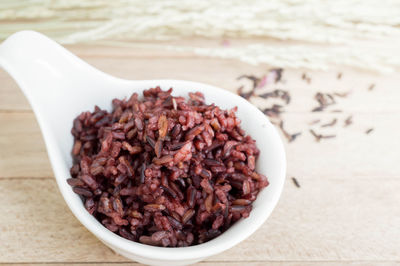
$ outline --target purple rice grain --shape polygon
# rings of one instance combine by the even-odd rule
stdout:
[[[301,187],[298,181],[295,177],[293,177],[291,178],[294,185],[298,188],[300,188]]]
[[[370,84],[368,88],[368,91],[371,91],[375,88],[375,84]]]
[[[370,128],[366,130],[365,133],[366,134],[368,135],[369,134],[374,130],[374,128]]]
[[[353,116],[351,115],[345,119],[344,123],[344,127],[350,126],[353,122]]]
[[[334,126],[337,122],[337,119],[335,118],[333,118],[331,122],[324,124],[321,125],[321,127],[330,127]]]

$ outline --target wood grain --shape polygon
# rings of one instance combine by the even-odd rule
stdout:
[[[383,178],[377,187],[375,178],[371,178],[350,182],[345,178],[339,179],[320,178],[311,180],[307,179],[302,180],[300,190],[290,182],[286,182],[284,193],[276,209],[269,220],[251,237],[237,246],[219,255],[209,258],[213,261],[337,261],[380,261],[399,261],[400,235],[400,209],[398,205],[400,198],[400,183],[397,179]],[[0,198],[0,238],[0,262],[104,262],[126,261],[128,260],[115,254],[102,244],[79,223],[67,208],[59,192],[53,179],[33,179],[29,180],[11,179],[2,179],[0,183],[0,194],[8,196]]]
[[[288,177],[281,200],[269,220],[251,237],[237,246],[198,265],[383,265],[400,265],[400,165],[397,160],[400,156],[400,104],[399,75],[382,76],[350,69],[342,69],[343,74],[340,80],[336,78],[338,71],[306,73],[313,78],[310,84],[301,79],[302,70],[285,70],[283,83],[267,85],[267,90],[278,88],[289,90],[293,99],[284,114],[285,128],[292,133],[301,131],[302,135],[293,143],[285,142],[288,165]],[[100,242],[81,225],[67,208],[56,186],[39,128],[27,101],[14,82],[4,71],[0,71],[0,180],[0,263],[21,264],[77,264],[87,265],[108,264],[139,265],[115,254]],[[211,59],[168,51],[156,51],[145,48],[136,49],[94,46],[69,46],[72,51],[102,70],[120,77],[134,79],[176,78],[208,83],[233,91],[241,85],[248,86],[245,81],[236,79],[242,74],[254,74],[261,76],[266,73],[268,66],[252,66],[230,60]],[[338,105],[331,109],[342,109],[342,113],[315,113],[309,112],[316,104],[312,97],[317,91],[330,92],[351,92],[347,99],[338,99]],[[318,118],[325,123],[336,117],[339,123],[333,128],[320,128],[318,124],[312,128],[324,134],[337,134],[336,138],[317,143],[309,133],[309,122]],[[349,115],[353,115],[354,124],[344,129],[343,122]],[[302,187],[296,188],[290,179],[292,175],[296,177]],[[256,97],[252,102],[260,106],[266,105]],[[373,127],[374,131],[367,136],[364,131]],[[373,91],[366,89],[373,83],[377,85]]]
[[[347,265],[362,266],[385,266],[398,265],[398,262],[386,261],[364,261],[360,262],[348,261],[345,262],[341,261],[320,261],[308,262],[300,261],[302,262],[290,261],[259,261],[261,262],[253,261],[248,261],[244,264],[243,262],[238,262],[228,261],[224,262],[218,261],[204,261],[195,265],[202,266],[243,266],[241,265],[254,266],[277,265],[302,266],[315,266],[320,265],[335,266]],[[40,262],[36,263],[4,263],[0,264],[4,266],[21,265],[43,265],[48,266],[71,265],[71,264],[79,266],[109,265],[123,265],[138,266],[143,264],[131,262],[107,262],[85,263],[47,263]]]
[[[234,92],[241,85],[246,85],[246,81],[238,81],[237,77],[246,74],[253,74],[260,77],[267,72],[268,66],[252,66],[233,60],[226,60],[207,58],[167,51],[161,51],[145,49],[139,49],[80,46],[70,46],[69,49],[89,63],[103,71],[122,78],[133,79],[177,79],[190,80],[208,83]],[[345,108],[350,112],[400,112],[398,86],[400,79],[399,75],[379,75],[368,72],[363,72],[352,69],[344,68],[339,70],[333,70],[328,72],[312,71],[306,72],[312,79],[310,85],[301,78],[304,71],[298,70],[286,70],[284,74],[284,83],[271,86],[290,90],[293,100],[288,111],[299,112],[308,112],[316,105],[312,97],[317,91],[330,92],[352,92],[347,100],[340,101],[338,108]],[[2,85],[0,92],[0,110],[12,110],[25,111],[30,110],[29,104],[22,94],[13,80],[0,68],[0,81]],[[368,88],[371,84],[375,84],[375,89],[368,93]],[[337,76],[339,72],[343,73],[342,78],[338,81]]]
[[[15,177],[28,178],[39,178],[53,176],[51,168],[40,130],[32,112],[26,113],[4,113],[0,112],[0,120],[3,126],[0,127],[0,159],[0,178]]]
[[[243,262],[225,261],[226,262],[218,261],[203,261],[195,265],[199,266],[244,266],[242,265],[251,266],[280,265],[287,266],[317,266],[321,265],[334,266],[348,265],[353,266],[386,266],[399,265],[399,262],[387,261],[347,261],[315,261],[311,262],[297,261],[248,261],[244,264]],[[71,265],[71,264],[79,266],[109,265],[121,265],[138,266],[143,264],[131,262],[107,262],[85,263],[79,262],[81,263],[72,262],[74,263],[47,263],[40,262],[36,263],[4,263],[0,264],[4,266],[21,265],[41,265],[48,266]]]

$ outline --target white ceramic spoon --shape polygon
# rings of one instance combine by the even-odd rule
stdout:
[[[123,256],[143,263],[157,265],[181,265],[193,263],[229,249],[255,232],[266,220],[277,203],[284,184],[286,165],[284,149],[278,133],[265,116],[258,109],[242,98],[227,91],[213,86],[194,82],[177,80],[153,80],[137,81],[125,80],[108,75],[94,68],[78,58],[58,44],[37,32],[23,31],[14,34],[0,45],[0,65],[14,78],[29,101],[39,123],[58,186],[66,202],[73,213],[83,225],[105,244]],[[269,177],[270,185],[259,194],[249,218],[241,220],[220,236],[204,244],[182,248],[166,248],[149,246],[127,240],[109,231],[86,211],[79,196],[74,193],[65,180],[70,177],[69,171],[72,161],[70,153],[74,141],[70,132],[73,120],[80,112],[93,109],[94,105],[110,110],[112,98],[128,97],[134,92],[139,92],[158,85],[163,89],[174,88],[173,94],[185,96],[191,91],[201,91],[205,96],[207,102],[216,104],[224,108],[238,107],[237,114],[242,121],[242,127],[256,140],[261,153],[257,163],[257,170]]]

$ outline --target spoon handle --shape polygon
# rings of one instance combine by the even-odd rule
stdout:
[[[53,94],[56,87],[58,94],[63,87],[59,85],[67,80],[70,85],[66,89],[70,92],[75,88],[71,85],[75,82],[82,82],[82,80],[93,80],[98,79],[102,80],[107,79],[114,78],[94,68],[70,52],[54,41],[43,35],[37,32],[31,31],[20,31],[12,35],[3,42],[0,46],[0,66],[4,68],[16,81],[32,105],[32,103],[41,101],[44,96]],[[88,90],[92,89],[89,86]]]
[[[69,134],[73,118],[83,111],[105,101],[109,102],[116,90],[128,89],[131,83],[104,73],[91,66],[52,40],[41,34],[33,31],[21,31],[12,35],[0,45],[0,65],[12,76],[27,98],[36,116],[45,138],[46,146],[49,141],[50,135],[54,138],[55,143],[65,142],[65,134]]]

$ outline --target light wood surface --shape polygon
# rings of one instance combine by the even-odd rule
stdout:
[[[339,70],[327,72],[307,72],[312,78],[311,85],[301,80],[302,70],[284,70],[284,82],[268,88],[283,88],[289,90],[292,96],[292,101],[284,115],[285,125],[289,132],[303,131],[302,135],[293,143],[285,142],[288,165],[288,177],[280,202],[267,222],[251,237],[237,246],[198,265],[344,265],[400,265],[400,76],[396,74],[385,76],[349,69],[341,69],[343,76],[339,81],[336,76]],[[112,252],[85,229],[69,211],[56,186],[39,128],[29,105],[17,86],[8,74],[0,69],[0,263],[20,264],[129,264],[129,260]],[[243,83],[235,79],[242,74],[265,74],[268,66],[253,66],[230,60],[210,59],[187,54],[177,54],[173,52],[109,47],[71,46],[70,50],[100,69],[116,76],[133,79],[170,78],[192,80],[211,84],[233,91]],[[338,105],[331,109],[342,109],[343,113],[310,113],[311,109],[316,106],[313,96],[317,91],[330,92],[352,91],[348,98],[340,99]],[[328,123],[333,118],[339,118],[336,127],[321,129],[318,125],[314,126],[316,131],[338,136],[317,143],[308,131],[310,122],[316,118]],[[344,128],[343,124],[348,115],[353,115],[354,124]],[[296,177],[302,187],[296,188],[291,180],[292,175]],[[370,128],[375,128],[373,132],[366,136],[365,131]],[[376,83],[375,89],[368,92],[368,86]]]

